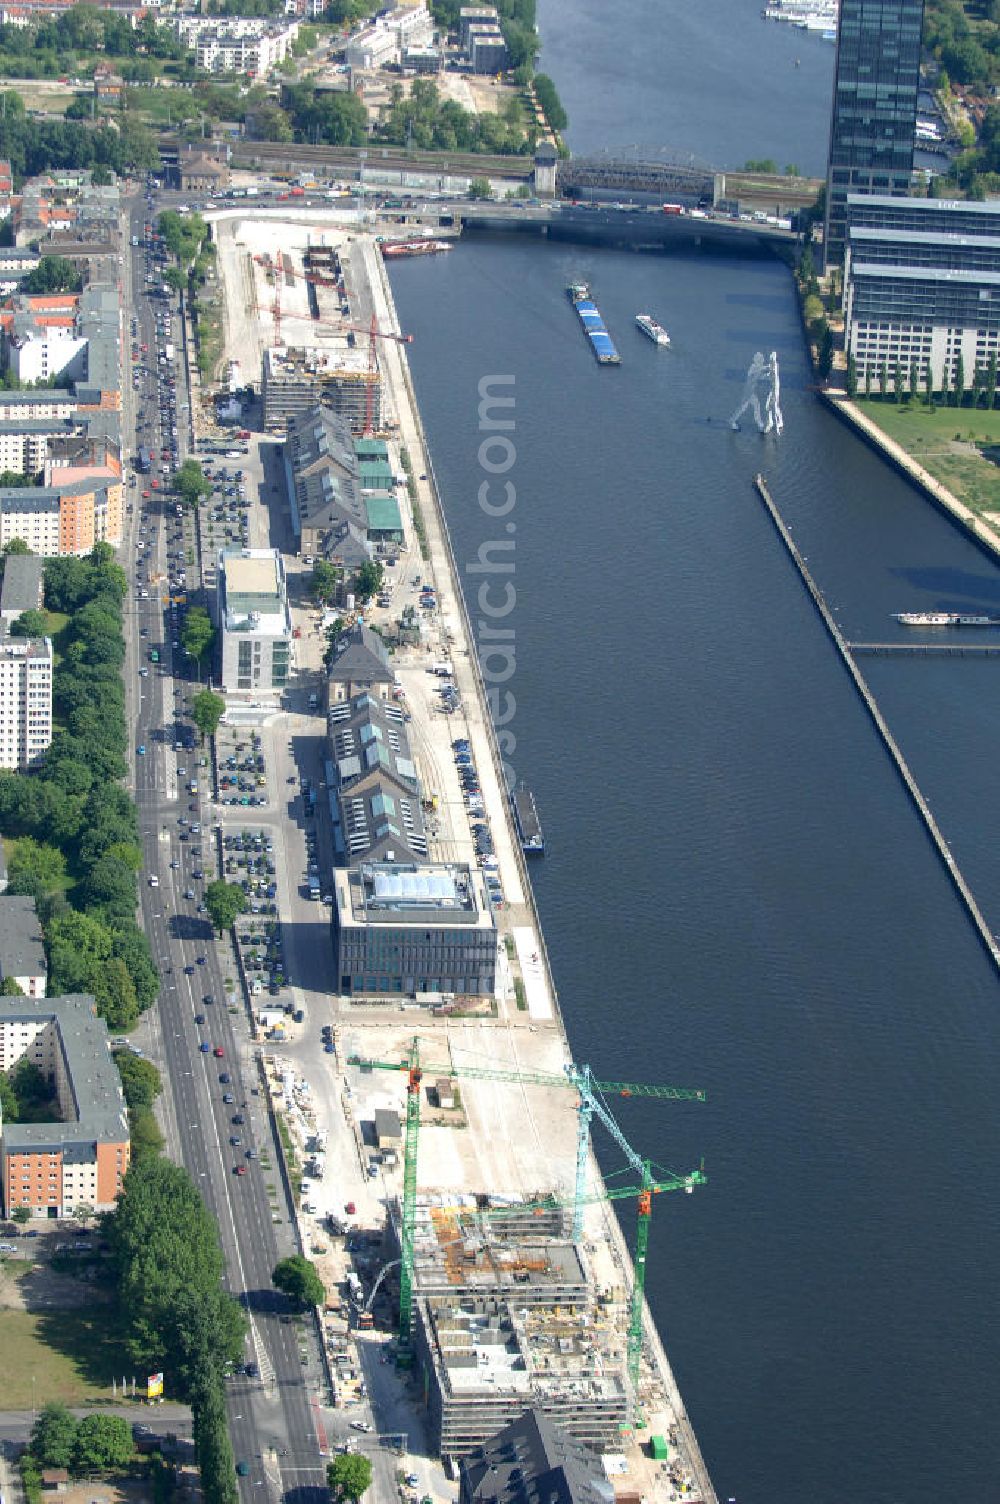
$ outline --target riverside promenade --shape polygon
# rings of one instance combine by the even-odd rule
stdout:
[[[488,691],[477,654],[475,638],[417,404],[404,347],[386,341],[379,358],[401,444],[409,451],[417,481],[417,492],[426,538],[424,570],[432,575],[439,595],[442,637],[438,649],[451,657],[498,850],[512,851],[518,879],[504,878],[519,959],[530,958],[535,975],[525,978],[529,1015],[497,1020],[496,1028],[519,1034],[520,1060],[531,1063],[531,1034],[559,1038],[566,1062],[571,1056],[526,862],[515,830],[502,759],[489,706]],[[628,1452],[633,1466],[643,1458],[647,1498],[667,1500],[680,1494],[687,1501],[717,1504],[717,1497],[652,1315],[645,1306],[643,1362],[638,1395],[633,1398],[633,1431],[622,1438],[622,1450]],[[399,328],[388,277],[372,240],[358,237],[351,248],[355,279],[363,272],[380,327]],[[606,1243],[623,1287],[632,1291],[632,1257],[611,1203],[590,1207],[596,1218],[588,1227],[588,1242]],[[670,1465],[649,1460],[647,1438],[658,1433],[670,1439]],[[594,1193],[603,1191],[603,1178],[591,1149],[587,1182]],[[469,443],[478,446],[482,434],[472,428]],[[670,1215],[668,1202],[658,1214]]]

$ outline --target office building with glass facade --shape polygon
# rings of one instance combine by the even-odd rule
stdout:
[[[846,210],[848,194],[861,193],[899,196],[908,194],[913,163],[923,10],[923,0],[841,0],[827,179],[824,258],[826,266],[840,263],[846,250]]]
[[[895,388],[897,367],[905,390],[926,388],[928,366],[934,391],[960,382],[966,390],[986,378],[1000,351],[1000,201],[983,202],[893,198],[885,196],[849,195],[847,202],[848,230],[844,284],[845,343],[854,360],[859,388]]]

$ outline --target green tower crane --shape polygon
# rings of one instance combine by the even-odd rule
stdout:
[[[634,1083],[596,1081],[589,1067],[567,1063],[562,1073],[539,1071],[510,1071],[472,1065],[436,1065],[427,1067],[435,1076],[576,1089],[578,1096],[578,1127],[573,1232],[574,1242],[582,1237],[584,1205],[590,1200],[585,1193],[586,1166],[591,1122],[597,1116],[640,1176],[641,1184],[629,1193],[639,1195],[639,1216],[628,1346],[629,1373],[637,1382],[642,1343],[642,1320],[645,1265],[652,1195],[657,1188],[650,1162],[641,1158],[631,1147],[603,1100],[604,1094],[665,1100],[706,1100],[704,1090]],[[420,1120],[420,1097],[423,1069],[420,1064],[418,1039],[414,1037],[405,1060],[387,1061],[353,1055],[345,1063],[366,1070],[380,1069],[407,1072],[407,1086],[401,1240],[399,1332],[400,1362],[410,1361],[413,1313],[413,1256],[416,1216],[416,1197]],[[705,1180],[701,1171],[693,1177],[659,1186],[663,1189],[691,1188]]]

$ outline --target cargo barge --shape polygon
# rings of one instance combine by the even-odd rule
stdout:
[[[577,282],[569,285],[566,289],[567,295],[574,306],[598,362],[603,365],[620,365],[620,356],[607,331],[600,313],[592,299],[588,283]]]
[[[511,793],[511,800],[518,833],[523,851],[527,854],[544,854],[545,848],[544,838],[532,792],[522,784]]]

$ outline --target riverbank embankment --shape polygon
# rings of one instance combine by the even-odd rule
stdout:
[[[435,580],[440,604],[441,652],[449,654],[463,706],[464,726],[470,740],[505,877],[504,886],[523,971],[527,961],[536,975],[525,977],[529,1004],[526,1018],[502,1009],[496,1024],[480,1024],[480,1031],[495,1030],[497,1050],[504,1035],[525,1068],[544,1063],[543,1044],[557,1035],[567,1063],[572,1057],[525,859],[515,832],[506,790],[506,770],[491,712],[491,694],[477,650],[477,639],[433,466],[404,347],[392,342],[382,353],[382,372],[389,388],[400,440],[411,456],[426,536],[426,565]],[[633,1478],[643,1478],[646,1495],[651,1500],[670,1497],[670,1470],[676,1471],[687,1498],[707,1504],[718,1501],[680,1392],[647,1304],[643,1306],[643,1361],[638,1396],[633,1397],[631,1433],[622,1437]],[[605,1187],[597,1161],[591,1150],[587,1177],[594,1218],[587,1240],[591,1260],[604,1244],[613,1262],[616,1280],[630,1297],[633,1277],[632,1257],[612,1204],[600,1200]],[[372,242],[354,243],[360,273],[362,263],[378,322],[386,328],[399,328],[389,278]],[[671,1470],[649,1459],[648,1439],[658,1433],[671,1438]],[[483,435],[477,430],[470,438],[478,445]]]
[[[975,541],[995,558],[1000,556],[1000,532],[959,499],[899,444],[863,413],[842,391],[829,390],[818,393],[824,403],[899,472],[917,485],[935,505],[963,528]]]

